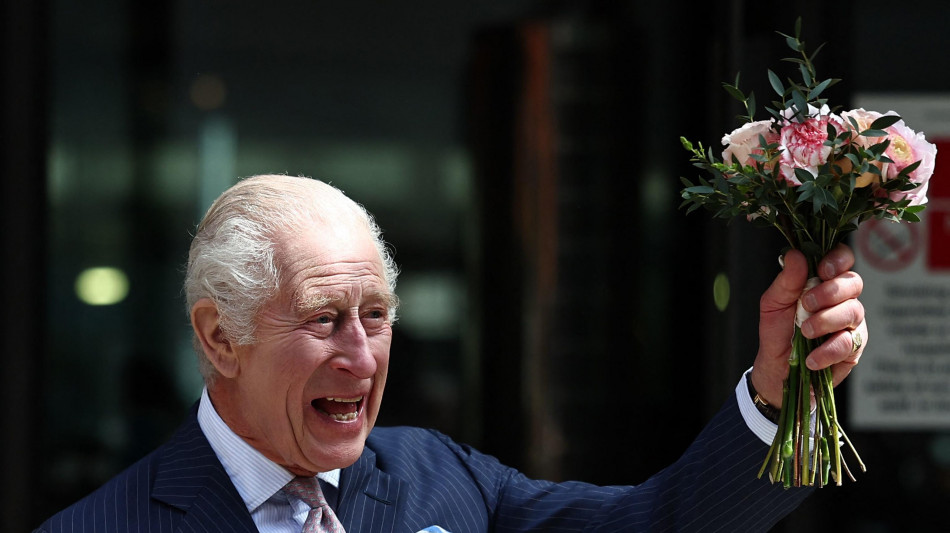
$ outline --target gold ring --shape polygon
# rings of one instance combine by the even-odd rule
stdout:
[[[853,354],[857,352],[861,348],[863,344],[863,340],[861,334],[857,331],[852,330],[850,333],[851,337],[852,345],[851,353]]]

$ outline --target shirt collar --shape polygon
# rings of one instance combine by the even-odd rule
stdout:
[[[219,415],[211,402],[206,386],[202,392],[197,415],[199,425],[229,477],[251,513],[289,482],[295,475],[267,458],[232,431]],[[319,478],[335,487],[339,485],[340,469],[317,474]]]

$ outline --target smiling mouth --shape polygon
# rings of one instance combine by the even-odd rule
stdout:
[[[335,397],[319,398],[312,401],[311,404],[316,410],[328,416],[335,421],[346,422],[356,420],[359,414],[363,400],[363,396],[351,398],[343,398]]]

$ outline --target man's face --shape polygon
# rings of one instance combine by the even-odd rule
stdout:
[[[235,431],[271,460],[300,475],[347,467],[359,458],[366,439],[376,421],[386,379],[392,333],[389,310],[393,298],[384,279],[380,257],[365,227],[330,228],[320,225],[285,236],[278,245],[278,262],[281,266],[281,293],[261,310],[255,345],[234,347],[240,362],[240,374],[234,379],[236,408],[229,423]]]

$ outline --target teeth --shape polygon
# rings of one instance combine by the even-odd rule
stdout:
[[[344,413],[331,413],[326,410],[320,408],[318,404],[318,400],[313,400],[312,405],[334,420],[340,422],[348,422],[356,420],[359,415],[359,407],[365,396],[357,396],[348,398],[340,397],[326,397],[323,401],[341,404],[347,404],[350,408],[334,409],[328,407],[329,410],[338,410],[349,411]]]

